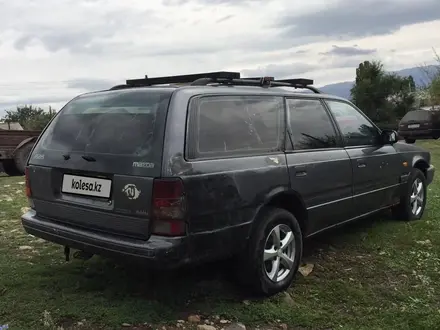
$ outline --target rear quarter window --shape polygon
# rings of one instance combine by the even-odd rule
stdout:
[[[273,152],[280,150],[284,135],[284,111],[283,98],[275,96],[205,96],[192,99],[190,105],[189,134],[187,148],[187,159],[199,159],[216,157],[261,154]]]

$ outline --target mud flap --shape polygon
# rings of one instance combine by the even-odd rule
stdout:
[[[65,260],[68,262],[70,259],[70,248],[69,246],[65,246],[64,249]]]

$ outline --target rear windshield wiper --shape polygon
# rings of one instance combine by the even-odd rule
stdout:
[[[91,162],[95,162],[96,160],[95,158],[91,156],[83,155],[84,156],[80,156],[87,161]]]

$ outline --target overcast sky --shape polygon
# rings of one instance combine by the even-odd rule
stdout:
[[[139,78],[147,74],[151,76],[192,73],[223,70],[238,70],[244,75],[272,75],[278,78],[301,77],[314,79],[317,86],[354,79],[356,65],[362,60],[381,59],[390,71],[433,62],[432,48],[440,49],[440,0],[247,0],[18,0],[0,0],[0,118],[4,108],[13,108],[18,104],[51,105],[58,109],[66,102],[79,93],[110,87],[131,78]]]

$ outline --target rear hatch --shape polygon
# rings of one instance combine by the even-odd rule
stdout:
[[[428,130],[432,128],[432,112],[425,110],[414,110],[416,111],[411,111],[406,114],[401,120],[399,124],[399,131],[407,132]]]
[[[62,109],[42,135],[30,156],[28,172],[33,203],[37,216],[84,228],[140,238],[148,238],[153,183],[154,177],[160,176],[166,114],[173,89],[167,88],[144,88],[101,92],[82,95],[72,100]]]

